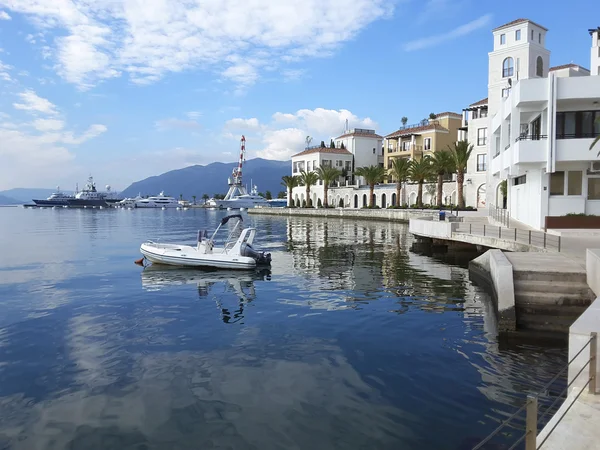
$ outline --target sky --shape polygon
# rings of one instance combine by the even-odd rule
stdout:
[[[414,124],[433,112],[460,111],[466,106],[487,96],[487,57],[493,46],[491,29],[518,18],[528,18],[548,28],[547,46],[551,51],[551,66],[573,62],[589,68],[591,38],[587,30],[600,24],[600,1],[571,0],[568,8],[554,9],[544,0],[505,0],[501,2],[479,0],[0,0],[0,190],[23,187],[74,189],[92,175],[100,187],[108,184],[119,190],[140,179],[195,164],[237,161],[241,135],[246,135],[247,159],[256,157],[284,160],[304,148],[306,136],[312,136],[314,145],[342,134],[346,118],[350,127],[371,128],[383,136],[397,130],[404,115]]]

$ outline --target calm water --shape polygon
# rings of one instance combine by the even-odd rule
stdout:
[[[199,228],[212,230],[223,213],[214,211],[40,210],[0,207],[0,449],[469,449],[518,407],[526,394],[551,378],[566,361],[566,350],[522,345],[504,349],[496,342],[489,298],[469,281],[467,269],[410,252],[411,238],[405,226],[385,223],[275,218],[251,216],[245,220],[258,228],[257,244],[273,252],[271,271],[242,273],[146,268],[135,265],[141,241],[150,238],[192,243]],[[519,431],[513,430],[497,439],[501,449],[513,442]]]

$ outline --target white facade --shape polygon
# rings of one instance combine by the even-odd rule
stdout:
[[[545,29],[528,21],[494,30],[494,52],[490,53],[488,138],[489,143],[488,202],[498,205],[499,194],[498,187],[502,180],[508,179],[508,205],[511,217],[535,228],[545,228],[545,216],[560,216],[571,213],[600,214],[600,166],[595,171],[591,162],[599,163],[596,153],[589,150],[593,137],[600,134],[600,125],[593,120],[600,117],[600,76],[590,76],[587,70],[573,65],[561,66],[555,70],[547,71],[549,51],[542,47],[545,37]],[[527,30],[534,30],[534,43],[526,45],[508,41],[503,46],[499,45],[501,33],[507,39],[514,34],[517,27]],[[518,75],[502,77],[506,58],[513,58],[521,68]],[[509,77],[511,81],[510,92],[502,92],[502,83],[508,84]],[[538,71],[524,70],[534,66]],[[544,65],[540,71],[540,58]]]
[[[375,133],[375,130],[359,129],[355,128],[342,135],[334,140],[336,147],[340,147],[343,142],[345,148],[353,154],[355,160],[354,163],[356,168],[374,165],[383,165],[383,159],[382,146],[383,138]]]
[[[590,67],[591,71],[591,75],[600,75],[600,27],[594,30],[589,30],[592,37],[591,58],[591,65]]]
[[[487,193],[488,145],[489,140],[488,131],[488,105],[486,99],[471,105],[463,110],[463,126],[459,131],[459,140],[466,140],[473,145],[473,150],[467,164],[467,170],[465,176],[465,185],[463,189],[466,205],[478,208],[487,208]]]

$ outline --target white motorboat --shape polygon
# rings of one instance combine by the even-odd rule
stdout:
[[[271,254],[254,249],[252,245],[256,234],[256,229],[252,227],[244,228],[236,239],[235,236],[239,231],[243,219],[240,214],[225,216],[211,237],[207,238],[206,232],[199,231],[196,246],[148,241],[141,245],[140,250],[144,257],[141,262],[144,258],[153,263],[179,266],[198,267],[210,267],[222,269],[253,269],[259,264],[271,264]],[[214,239],[220,228],[232,219],[239,219],[231,230],[222,247],[216,247]]]
[[[162,190],[158,196],[153,196],[145,198],[140,199],[134,202],[135,208],[175,208],[179,207],[179,201],[173,197],[166,196]]]
[[[126,208],[131,208],[135,207],[135,203],[138,201],[142,200],[143,198],[140,193],[136,197],[132,198],[126,198],[116,203],[116,206]]]

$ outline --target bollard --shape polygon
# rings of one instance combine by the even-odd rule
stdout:
[[[525,450],[536,450],[537,426],[538,402],[538,398],[532,395],[527,395],[526,418],[526,429],[525,446]]]

